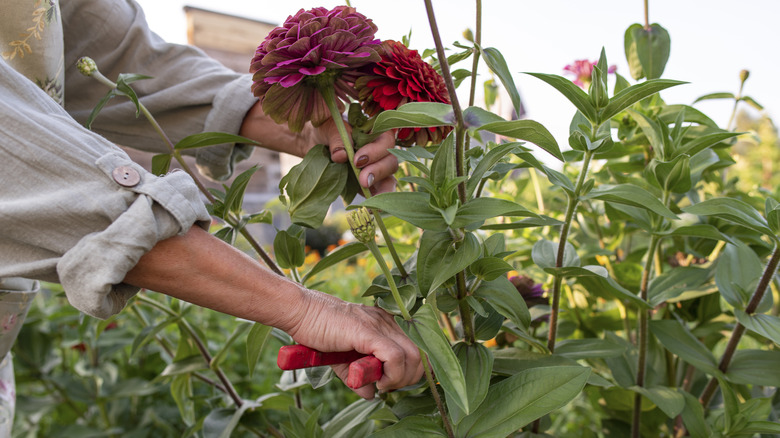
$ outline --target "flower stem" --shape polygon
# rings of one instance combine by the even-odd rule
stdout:
[[[780,262],[780,246],[776,246],[752,297],[745,309],[746,314],[751,315],[755,312],[762,300],[768,287],[774,276]],[[719,371],[726,372],[736,350],[740,340],[745,331],[745,327],[741,323],[737,323],[733,330],[732,334],[719,364]],[[713,377],[708,383],[700,398],[700,401],[706,410],[718,385],[717,379]]]
[[[386,263],[377,245],[374,241],[370,241],[366,244],[379,265],[388,282],[393,297],[400,310],[404,320],[409,321],[411,320],[411,316],[408,311],[401,297],[389,268]]]
[[[477,73],[480,55],[479,49],[481,46],[482,20],[482,0],[476,0],[476,29],[474,42],[475,46],[473,50],[473,60],[471,76],[471,81],[469,101],[469,106],[473,106],[475,101],[477,77]]]
[[[336,126],[348,157],[348,161],[356,178],[359,177],[360,171],[355,164],[354,159],[355,153],[351,138],[347,131],[336,102],[335,90],[331,86],[322,88],[319,90],[330,111],[333,120]],[[403,278],[409,277],[395,248],[391,237],[379,213],[373,209],[370,209],[374,217],[397,269]],[[368,188],[360,186],[363,195],[367,199],[372,196]]]
[[[644,387],[645,381],[649,327],[649,309],[638,309],[638,359],[637,368],[636,385],[640,387]],[[641,279],[640,288],[640,298],[646,302],[648,298],[648,290],[649,280],[653,267],[653,261],[659,245],[659,237],[653,234],[651,238]],[[632,438],[640,438],[641,408],[641,394],[637,393],[634,398],[634,405],[632,423]]]
[[[420,349],[420,353],[425,373],[426,378],[439,411],[446,431],[449,438],[454,438],[455,436],[450,423],[440,396],[435,383],[427,355]]]
[[[649,29],[650,27],[649,14],[649,0],[644,0],[644,11],[645,29]]]

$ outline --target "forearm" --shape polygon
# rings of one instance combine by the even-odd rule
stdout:
[[[197,227],[193,227],[186,234],[161,241],[149,252],[145,254],[125,278],[126,283],[156,291],[188,302],[224,313],[269,325],[288,331],[294,326],[305,312],[309,294],[314,293],[297,284],[277,275],[265,268],[245,254]]]
[[[301,157],[315,144],[325,142],[325,140],[316,139],[314,130],[310,124],[306,125],[302,132],[295,133],[290,131],[286,124],[278,124],[269,116],[264,113],[260,103],[256,103],[247,113],[242,123],[240,135],[249,138],[258,142],[264,147],[278,152],[282,152]]]

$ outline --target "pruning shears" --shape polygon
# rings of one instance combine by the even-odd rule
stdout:
[[[361,354],[354,350],[346,352],[323,352],[301,345],[281,346],[277,359],[277,364],[281,370],[293,370],[321,366],[349,363],[349,369],[347,378],[345,382],[348,387],[356,389],[379,380],[383,374],[383,365],[381,361],[372,355]]]

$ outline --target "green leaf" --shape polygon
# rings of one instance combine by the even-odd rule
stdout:
[[[407,127],[430,127],[450,125],[454,126],[455,122],[454,114],[451,105],[442,103],[426,102],[414,102],[403,105],[396,110],[390,110],[381,112],[377,117],[372,132],[377,133],[387,131],[391,129]]]
[[[654,320],[650,322],[650,330],[668,350],[682,359],[700,370],[712,375],[720,375],[715,358],[709,349],[691,334],[692,333],[676,320]]]
[[[455,250],[451,245],[441,260],[431,283],[429,291],[421,288],[420,292],[425,296],[431,291],[434,291],[448,280],[465,269],[481,256],[481,247],[477,238],[473,233],[466,233],[460,246]]]
[[[756,434],[773,434],[775,435],[780,434],[780,423],[775,422],[771,421],[762,421],[748,421],[744,428],[740,430],[740,434],[748,435],[752,436]]]
[[[633,104],[643,99],[659,92],[667,88],[678,85],[684,84],[687,82],[665,79],[653,79],[632,86],[617,93],[614,97],[610,99],[610,103],[604,108],[599,116],[599,122],[607,121],[619,113]]]
[[[519,229],[550,226],[560,226],[564,222],[545,216],[541,216],[539,217],[534,217],[525,219],[518,221],[484,225],[479,229],[488,230],[498,230]]]
[[[626,350],[625,346],[610,341],[605,339],[591,338],[583,339],[565,339],[556,344],[554,354],[575,360],[594,358],[603,358],[614,357],[622,355]]]
[[[491,47],[485,48],[479,47],[480,52],[488,67],[498,76],[512,100],[513,106],[516,114],[520,115],[525,112],[521,99],[516,87],[511,73],[508,68],[505,60],[502,54],[496,49]]]
[[[511,321],[518,327],[526,328],[530,325],[531,319],[527,306],[521,295],[510,281],[505,277],[499,277],[491,281],[483,281],[479,288],[474,292],[473,296],[484,300],[500,313]]]
[[[492,436],[506,436],[526,425],[538,418],[567,404],[579,394],[590,376],[590,368],[576,366],[562,366],[549,368],[534,368],[523,371],[491,386],[481,406],[465,418],[456,427],[456,435],[462,438]]]
[[[251,324],[248,322],[240,322],[236,327],[230,337],[222,343],[220,350],[213,356],[209,366],[213,370],[218,369],[232,348],[233,343],[249,329]]]
[[[470,266],[470,271],[481,280],[491,281],[501,276],[514,269],[513,266],[506,262],[504,259],[496,257],[485,257],[477,260]]]
[[[322,145],[317,145],[311,149],[300,163],[292,168],[281,180],[279,184],[280,191],[284,191],[289,199],[288,209],[292,222],[298,224],[312,228],[318,228],[322,223],[332,202],[336,200],[343,190],[347,182],[347,176],[350,171],[348,164],[333,163],[330,159],[330,155],[326,147]]]
[[[169,172],[172,159],[172,154],[157,154],[152,157],[151,168],[151,173],[155,175],[160,176],[167,174]]]
[[[259,323],[254,323],[247,336],[246,345],[247,362],[250,378],[252,377],[264,347],[268,339],[273,327],[264,325]]]
[[[145,345],[155,339],[158,333],[170,325],[177,322],[181,319],[181,315],[175,315],[155,325],[144,327],[134,339],[131,349],[131,356],[135,355],[136,352]]]
[[[734,99],[736,98],[734,94],[729,92],[717,92],[715,93],[711,93],[700,97],[693,101],[694,104],[698,102],[706,100],[719,99]]]
[[[685,406],[685,399],[683,395],[676,390],[668,387],[657,386],[646,388],[635,386],[631,386],[631,390],[640,394],[650,400],[670,418],[674,418],[684,410]]]
[[[240,213],[243,203],[243,199],[245,191],[253,174],[259,169],[256,165],[251,167],[237,176],[226,193],[224,204],[224,218],[227,218],[227,213],[229,212]]]
[[[435,187],[441,187],[456,177],[455,162],[455,135],[448,135],[446,139],[442,142],[435,155],[431,164],[431,168],[430,179]]]
[[[743,311],[738,309],[734,309],[734,314],[737,319],[737,321],[751,331],[769,339],[779,346],[780,344],[780,320],[777,316],[764,314],[760,313],[749,315]]]
[[[682,145],[681,146],[677,153],[693,156],[702,151],[720,142],[737,136],[741,134],[737,132],[729,132],[724,131],[698,136]]]
[[[128,85],[132,82],[142,79],[150,78],[152,77],[136,74],[129,74],[125,73],[123,74],[119,74],[116,83],[117,84],[116,89],[117,94],[123,95],[129,98],[136,108],[136,117],[140,116],[140,101],[135,91]]]
[[[563,277],[571,277],[596,276],[604,278],[608,278],[608,271],[603,266],[597,265],[588,265],[581,267],[577,267],[573,266],[556,268],[544,268],[544,271],[552,275],[559,275]]]
[[[734,198],[712,198],[682,209],[686,213],[703,216],[716,216],[721,219],[727,220],[763,234],[774,236],[774,234],[762,216],[751,206],[744,202]]]
[[[591,122],[596,122],[598,116],[596,108],[593,105],[588,94],[570,80],[564,77],[556,75],[539,73],[525,73],[542,80],[555,88],[560,92]]]
[[[479,185],[484,175],[490,171],[493,167],[496,164],[507,155],[519,149],[519,143],[511,142],[495,146],[490,149],[479,162],[472,172],[467,183],[467,198],[471,198]]]
[[[737,309],[744,309],[751,298],[752,293],[755,289],[763,272],[761,261],[752,249],[743,243],[738,241],[733,244],[726,245],[717,261],[717,267],[715,275],[715,280],[722,297],[732,306]],[[766,305],[763,301],[757,310],[761,312],[767,310]]]
[[[246,411],[260,406],[256,403],[245,399],[240,408],[219,408],[211,411],[206,417],[203,423],[203,437],[208,438],[216,437],[219,438],[229,438],[233,436],[233,432],[238,425],[241,418]]]
[[[278,231],[274,239],[273,245],[274,249],[274,253],[277,263],[281,268],[286,269],[296,268],[302,266],[305,260],[305,256],[304,233],[302,228],[296,225],[291,225],[288,230],[282,230]]]
[[[420,239],[417,260],[417,276],[418,286],[422,295],[426,298],[430,290],[434,278],[440,269],[446,254],[453,252],[453,242],[451,234],[447,232],[438,232],[425,230]]]
[[[712,436],[707,423],[705,420],[704,409],[698,399],[689,393],[678,389],[684,398],[685,404],[684,408],[681,413],[683,422],[691,437],[696,438],[709,438]]]
[[[693,237],[724,241],[728,243],[733,243],[730,237],[722,233],[714,226],[707,224],[695,224],[697,225],[683,226],[675,229],[657,233],[659,236],[668,237]]]
[[[504,199],[488,197],[482,197],[469,200],[458,208],[455,218],[451,225],[452,228],[460,228],[478,224],[477,227],[482,225],[486,219],[502,216],[529,216],[534,217],[538,216],[519,204]]]
[[[195,420],[194,403],[192,399],[193,394],[190,376],[185,374],[181,374],[174,377],[171,382],[171,394],[177,406],[180,415],[185,424],[192,424]]]
[[[559,250],[559,244],[549,240],[543,239],[536,242],[532,249],[532,259],[536,265],[543,269],[557,267],[557,257]],[[561,267],[580,267],[580,259],[574,247],[568,241],[565,242],[563,258]]]
[[[665,272],[661,275],[652,279],[650,282],[648,290],[648,300],[650,305],[655,307],[669,300],[673,299],[686,292],[698,288],[710,279],[712,273],[710,269],[705,269],[694,267],[678,267]]]
[[[675,214],[661,203],[658,199],[641,187],[630,184],[612,185],[604,184],[594,189],[590,192],[582,197],[584,199],[596,199],[608,202],[612,202],[646,209],[666,218],[673,219],[679,219]]]
[[[768,197],[765,203],[765,215],[769,228],[776,234],[780,233],[780,204],[774,198]]]
[[[628,302],[643,309],[647,309],[651,308],[650,305],[634,293],[623,287],[612,278],[606,278],[599,276],[593,276],[589,277],[581,277],[576,280],[588,290],[600,290],[622,301]]]
[[[369,438],[434,438],[447,437],[446,431],[431,417],[427,415],[416,415],[402,418],[400,421],[392,425],[374,432]]]
[[[780,387],[780,351],[774,350],[763,350],[741,349],[737,350],[726,372],[726,379],[733,383],[776,387]]]
[[[765,107],[756,101],[751,97],[747,96],[742,96],[741,100],[747,103],[755,109],[759,111],[763,111]]]
[[[470,133],[474,133],[484,125],[489,123],[505,121],[505,119],[496,114],[476,106],[470,106],[463,111],[464,124]]]
[[[371,415],[384,405],[379,399],[373,400],[359,400],[342,409],[330,420],[323,426],[323,433],[322,438],[340,438],[353,436],[354,431],[366,423]]]
[[[679,155],[670,161],[660,161],[655,159],[651,161],[648,170],[662,189],[674,193],[685,193],[689,191],[692,186],[690,159],[688,155]]]
[[[166,366],[160,375],[163,376],[173,376],[181,374],[195,372],[204,370],[208,368],[208,365],[201,355],[194,355],[176,361]]]
[[[425,230],[439,231],[443,231],[448,228],[446,223],[440,213],[430,206],[430,194],[419,192],[390,192],[376,195],[364,201],[362,205],[366,207],[378,209],[397,217],[409,223]]]
[[[435,311],[430,304],[424,304],[417,311],[410,322],[396,316],[396,321],[410,339],[427,354],[432,366],[435,375],[448,398],[467,415],[472,411],[469,402],[467,388],[463,371],[457,358],[439,326]]]
[[[538,146],[560,161],[564,160],[557,142],[550,132],[541,124],[533,120],[523,119],[525,120],[499,121],[485,124],[479,129],[486,131],[513,138],[530,142]]]
[[[313,276],[341,262],[349,259],[368,250],[367,246],[360,242],[351,242],[337,248],[318,261],[301,279],[301,283],[304,284]]]
[[[468,383],[467,392],[468,390],[469,405],[476,408],[481,404],[488,392],[491,378],[494,358],[492,352],[481,344],[477,343],[469,345],[464,342],[459,342],[453,348],[463,370],[465,378]],[[459,423],[464,416],[462,411],[457,409],[457,405],[448,403],[448,407],[450,407],[450,414],[455,424]]]
[[[174,147],[177,150],[181,150],[197,148],[228,143],[240,143],[257,145],[258,143],[248,138],[237,135],[220,132],[205,132],[201,133],[190,135],[178,141]]]
[[[647,27],[636,24],[632,25],[627,31],[626,39],[627,47],[629,43],[629,32],[631,42],[635,47],[635,52],[642,69],[643,76],[649,79],[655,79],[661,77],[669,57],[670,51],[670,38],[668,32],[660,25],[655,23]],[[626,47],[627,54],[630,48]],[[635,73],[632,69],[632,75]]]
[[[92,111],[89,116],[85,124],[85,128],[92,130],[92,125],[95,119],[100,112],[110,100],[114,97],[118,95],[114,89],[108,91],[106,95],[101,99]]]

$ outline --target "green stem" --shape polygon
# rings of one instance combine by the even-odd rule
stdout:
[[[581,171],[577,182],[575,186],[574,193],[570,195],[566,214],[559,238],[559,245],[556,260],[556,267],[562,267],[565,253],[565,247],[570,229],[579,201],[580,194],[585,182],[593,154],[592,150],[585,152]],[[557,323],[560,304],[560,299],[562,279],[561,276],[556,274],[553,287],[552,295],[552,304],[548,335],[548,348],[553,354],[557,333]]]
[[[476,341],[473,313],[471,307],[465,299],[468,296],[465,276],[465,272],[461,271],[456,276],[458,295],[458,307],[464,334],[465,341],[469,344],[474,344]]]
[[[479,63],[480,54],[479,49],[481,46],[482,20],[482,0],[476,0],[476,24],[475,41],[474,39],[475,46],[473,50],[473,60],[471,76],[471,84],[470,89],[469,106],[473,106],[475,101],[477,77],[477,71]]]
[[[638,309],[638,357],[636,385],[643,388],[645,384],[646,365],[648,344],[649,326],[649,309]],[[651,238],[641,279],[640,288],[640,298],[647,302],[648,292],[649,279],[653,269],[653,261],[659,245],[659,237],[653,233]],[[640,438],[641,408],[641,394],[637,393],[634,398],[634,404],[632,424],[632,438]]]
[[[649,14],[649,0],[644,0],[644,11],[645,29],[649,29],[650,27]]]
[[[401,312],[404,320],[409,321],[411,320],[411,316],[408,311],[401,297],[389,268],[386,263],[377,245],[374,241],[370,241],[366,244],[376,260],[387,280],[393,297]]]
[[[180,318],[181,326],[191,338],[195,344],[205,361],[210,367],[213,358],[204,343],[193,328],[185,318]],[[227,393],[238,408],[243,405],[243,401],[236,391],[231,382],[219,367],[215,367],[211,369],[217,376],[222,383]],[[158,309],[171,316],[179,316],[176,312],[162,305],[149,297],[142,296],[138,296],[138,300],[143,303]]]
[[[348,161],[356,178],[359,178],[360,172],[354,161],[355,153],[351,137],[346,130],[346,126],[341,116],[336,100],[335,89],[331,86],[320,88],[320,93],[329,109],[332,118],[336,126],[348,157]],[[395,248],[391,237],[378,211],[370,209],[373,215],[385,241],[385,243],[402,278],[409,277]],[[369,199],[372,195],[369,189],[359,185],[365,198]]]
[[[744,81],[741,81],[738,93],[734,99],[734,103],[730,117],[726,127],[727,130],[733,130],[731,126],[736,116],[738,105],[741,99],[744,86]]]
[[[761,302],[770,283],[777,270],[780,259],[780,246],[776,245],[775,249],[750,300],[745,310],[746,314],[751,315],[755,312]],[[733,330],[732,334],[719,364],[719,371],[726,372],[744,332],[745,328],[741,323],[737,323]],[[700,401],[706,410],[718,386],[718,382],[716,378],[712,378],[708,383],[700,398]]]
[[[446,431],[449,438],[454,438],[455,436],[450,423],[436,385],[426,353],[420,349],[420,353],[425,373],[426,379],[428,383],[437,406]]]

